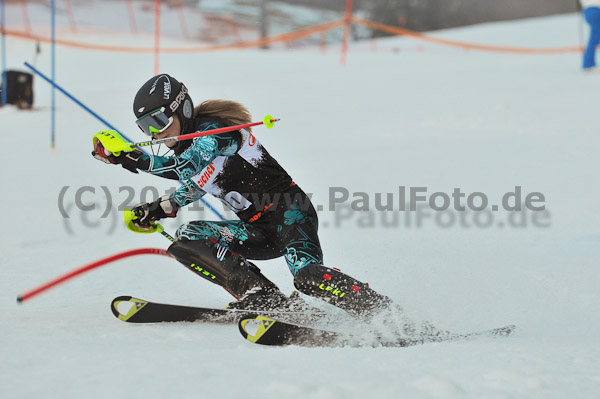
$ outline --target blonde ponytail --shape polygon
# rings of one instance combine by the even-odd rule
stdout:
[[[225,120],[233,125],[247,124],[252,122],[250,113],[245,106],[240,103],[233,101],[216,99],[218,100],[206,100],[194,108],[194,115],[196,116],[217,117]],[[248,127],[246,130],[251,131]]]

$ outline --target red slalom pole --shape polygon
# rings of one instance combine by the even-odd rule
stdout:
[[[69,20],[69,21],[71,28],[71,32],[76,33],[77,33],[77,29],[75,20],[70,0],[64,0],[65,6]]]
[[[17,297],[17,302],[21,303],[30,298],[56,285],[95,268],[99,267],[117,260],[133,256],[145,254],[150,254],[161,255],[170,257],[167,251],[168,250],[156,248],[142,248],[140,249],[132,250],[120,253],[97,261],[74,270],[68,273],[58,277],[50,281],[39,287],[22,294]]]
[[[175,5],[178,15],[184,39],[189,40],[190,38],[189,32],[187,26],[186,20],[184,15],[182,1],[180,0],[178,1],[177,1]]]
[[[348,45],[348,39],[350,31],[350,27],[352,15],[352,8],[353,0],[346,0],[346,5],[344,23],[344,29],[342,41],[341,52],[341,65],[344,66],[345,64]]]
[[[132,31],[133,34],[137,34],[137,27],[135,19],[135,15],[133,7],[131,3],[131,0],[126,0],[126,4],[128,12],[129,18],[130,23]]]
[[[155,3],[155,50],[154,75],[158,75],[160,70],[159,66],[160,52],[159,48],[160,36],[160,0],[156,0]]]
[[[21,0],[22,9],[24,22],[26,29],[27,34],[31,34],[32,32],[29,15],[28,13],[28,9],[26,0]]]

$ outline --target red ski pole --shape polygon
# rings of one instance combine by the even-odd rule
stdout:
[[[93,144],[96,145],[96,141],[100,140],[104,148],[119,157],[121,151],[129,152],[136,148],[161,144],[169,142],[174,142],[192,139],[198,137],[208,136],[242,129],[263,124],[268,128],[273,127],[274,123],[280,120],[268,115],[262,121],[203,131],[186,134],[174,137],[169,137],[161,139],[156,139],[143,142],[133,143],[128,142],[115,130],[101,131],[93,136]]]
[[[131,148],[150,146],[170,142],[180,141],[192,139],[197,137],[201,137],[223,133],[238,130],[263,124],[269,128],[272,127],[274,123],[281,119],[276,119],[269,115],[267,115],[263,121],[220,128],[186,134],[178,136],[152,140],[143,142],[133,143],[129,144]]]

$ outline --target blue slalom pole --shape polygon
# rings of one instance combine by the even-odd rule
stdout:
[[[70,99],[80,106],[105,125],[111,129],[117,131],[123,137],[128,141],[133,143],[133,140],[129,139],[127,136],[122,133],[115,127],[85,105],[57,84],[51,79],[46,76],[36,68],[27,62],[23,64],[30,69],[39,76],[45,80],[51,85],[65,95]],[[211,211],[218,217],[222,220],[225,220],[221,213],[212,206],[202,198],[199,200]]]
[[[1,101],[1,105],[4,106],[7,104],[7,90],[8,84],[7,80],[6,59],[6,52],[5,29],[5,0],[0,0],[0,23],[2,31],[1,40],[1,59],[2,79],[2,83],[4,87],[2,91]]]
[[[55,81],[55,0],[51,0],[51,75],[52,81]],[[53,151],[55,147],[55,114],[56,110],[55,103],[55,90],[52,86],[51,93],[51,147]]]
[[[27,62],[23,64],[30,69],[39,76],[48,82],[54,88],[58,90],[65,95],[70,99],[80,106],[105,125],[111,129],[116,131],[127,140],[130,142],[134,142],[122,133],[115,127],[96,113],[73,96],[60,86],[52,79],[48,77],[41,72],[36,68]]]

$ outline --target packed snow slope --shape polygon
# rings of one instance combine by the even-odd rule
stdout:
[[[131,258],[97,269],[17,306],[15,296],[65,272],[108,255],[140,247],[168,247],[168,242],[160,235],[139,235],[126,230],[117,208],[162,194],[178,184],[104,164],[90,157],[92,134],[107,127],[57,92],[56,151],[50,151],[50,85],[36,77],[36,110],[0,109],[3,142],[0,247],[0,398],[132,398],[301,398],[596,398],[600,393],[600,327],[598,179],[600,143],[597,115],[600,75],[583,75],[578,54],[548,55],[519,55],[472,52],[427,45],[422,50],[410,39],[395,38],[379,41],[375,53],[369,44],[351,47],[345,68],[340,66],[338,49],[256,50],[162,56],[161,69],[186,83],[196,102],[217,97],[241,101],[259,121],[268,113],[282,119],[273,129],[255,128],[258,138],[323,210],[319,214],[326,265],[337,267],[394,299],[412,317],[458,333],[516,323],[519,331],[513,338],[437,344],[406,348],[320,349],[259,347],[243,340],[235,326],[196,324],[129,325],[114,318],[108,307],[114,296],[127,295],[168,303],[222,307],[232,298],[169,258],[153,256]],[[138,87],[153,74],[153,55],[92,52],[58,47],[56,81],[133,140],[146,140],[135,125],[131,105]],[[523,200],[528,193],[543,193],[545,212],[437,212],[422,208],[418,224],[415,213],[375,211],[375,193],[392,194],[397,205],[399,187],[427,187],[427,193],[486,193],[490,205],[501,204],[501,196],[521,186]],[[564,47],[578,44],[577,14],[555,17],[477,26],[435,33],[440,37],[495,44],[537,47]],[[329,211],[329,196],[342,187],[349,191],[348,205],[357,191],[369,194],[371,212]],[[23,61],[32,61],[34,43],[7,38],[9,68],[23,69]],[[264,272],[290,294],[293,281],[283,259],[258,263]],[[169,232],[188,219],[215,218],[214,214],[184,211],[177,220],[164,222]],[[50,74],[49,47],[44,45],[36,67]],[[82,205],[96,204],[95,210],[81,211]]]

